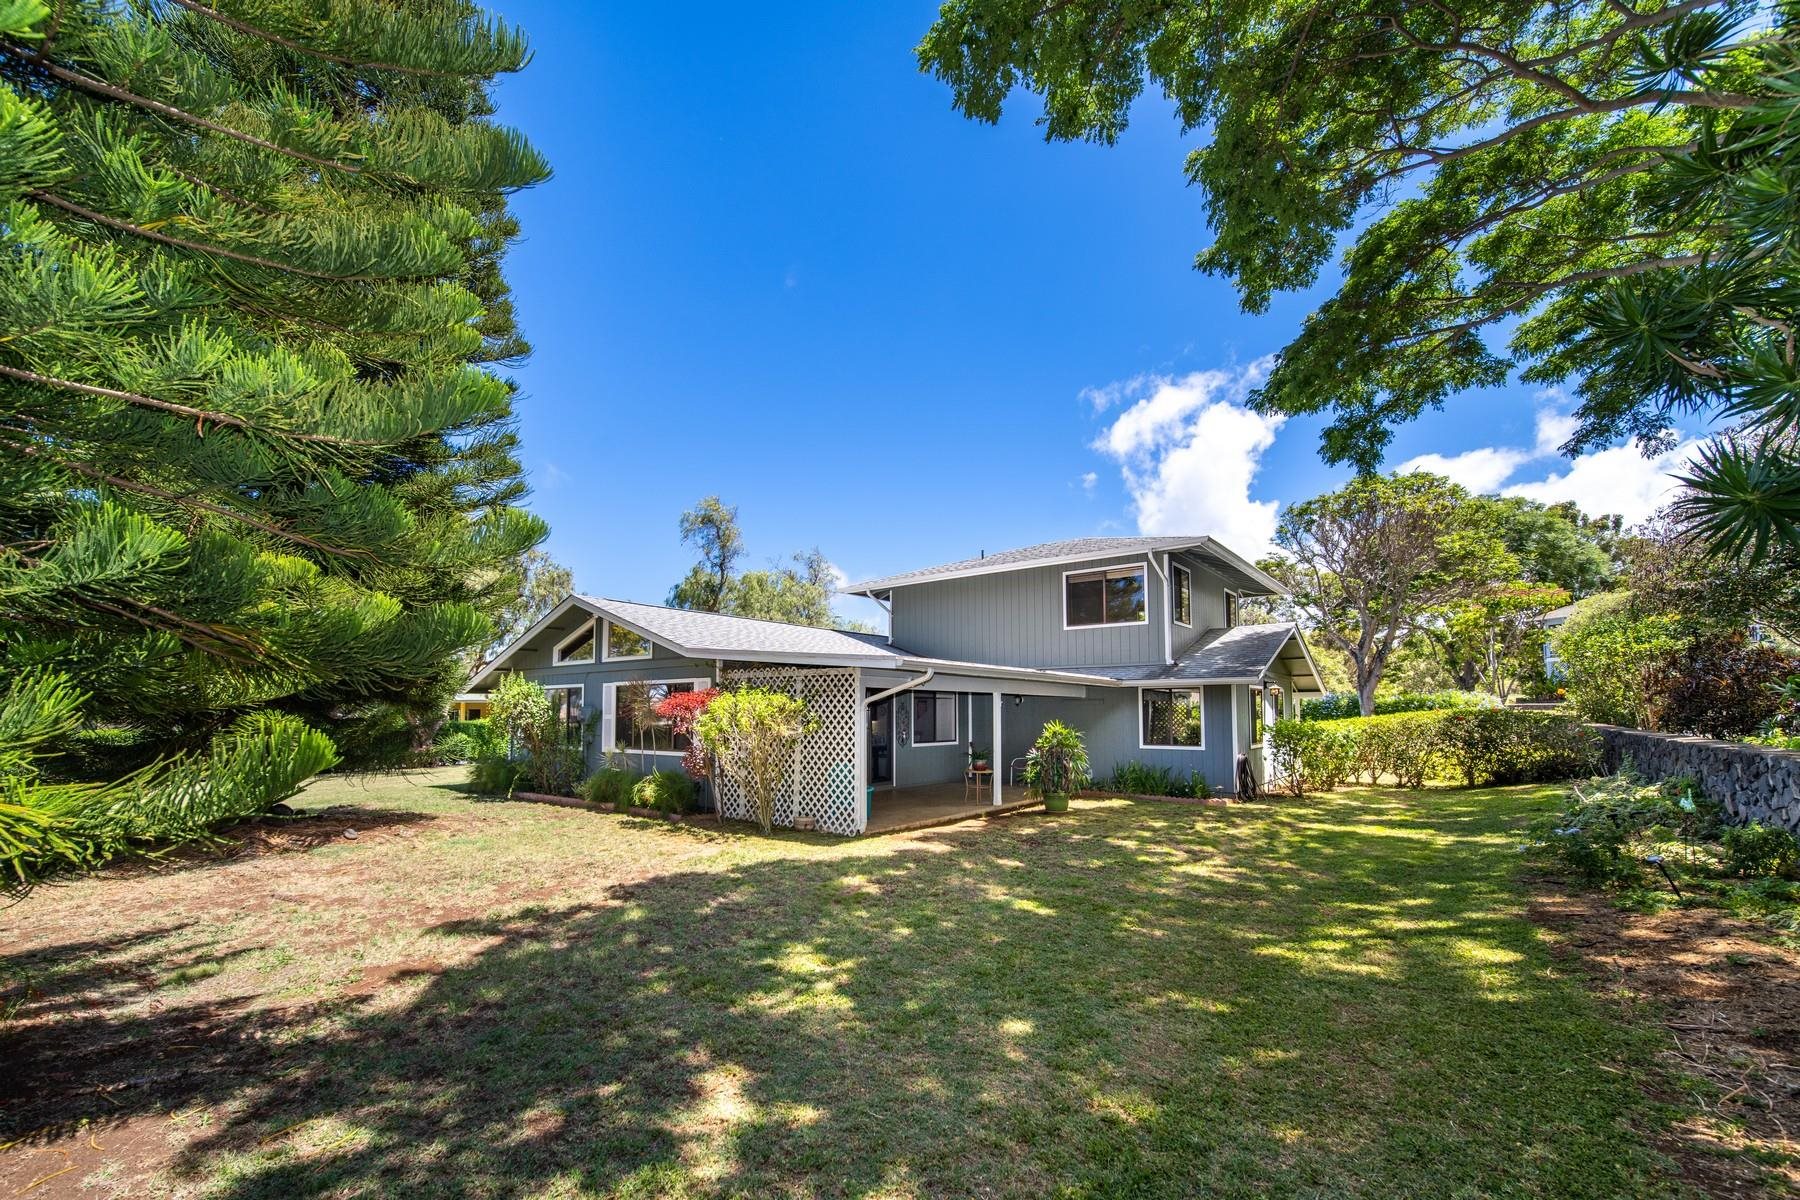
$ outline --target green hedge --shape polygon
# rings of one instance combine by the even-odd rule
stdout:
[[[1405,693],[1378,695],[1375,700],[1375,715],[1472,708],[1491,707],[1498,703],[1494,698],[1483,694],[1452,690],[1432,693]],[[1303,719],[1320,721],[1361,718],[1360,701],[1355,692],[1332,692],[1318,698],[1304,701],[1300,707]]]
[[[1469,786],[1543,781],[1591,775],[1599,766],[1601,747],[1599,736],[1572,718],[1552,713],[1491,708],[1405,713],[1324,721],[1282,720],[1270,730],[1270,765],[1293,794],[1329,790],[1343,783],[1377,784],[1389,781],[1403,788],[1420,788],[1429,780],[1444,780]]]

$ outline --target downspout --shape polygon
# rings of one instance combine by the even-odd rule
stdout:
[[[935,678],[935,669],[927,669],[923,674],[915,678],[866,698],[865,704],[874,704],[898,694],[919,687]]]
[[[1168,573],[1166,565],[1158,565],[1157,555],[1153,553],[1147,556],[1152,569],[1156,571],[1162,584],[1164,613],[1161,621],[1164,650],[1165,665],[1172,665],[1172,623],[1171,600]]]

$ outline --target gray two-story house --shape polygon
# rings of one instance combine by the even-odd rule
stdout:
[[[643,713],[647,704],[676,691],[747,683],[782,688],[807,700],[818,727],[801,742],[778,822],[809,818],[821,829],[850,835],[881,826],[907,797],[962,788],[973,753],[992,763],[991,787],[978,802],[1000,806],[1023,795],[1019,766],[1045,721],[1060,719],[1084,733],[1097,780],[1130,761],[1164,766],[1217,792],[1232,791],[1240,755],[1263,778],[1263,741],[1273,720],[1296,713],[1299,697],[1321,691],[1316,667],[1296,626],[1239,623],[1239,600],[1282,592],[1280,583],[1208,537],[1099,537],[1043,544],[860,582],[843,590],[878,602],[890,616],[888,634],[852,633],[576,595],[566,599],[488,664],[470,686],[486,691],[503,672],[520,671],[547,687],[572,728],[585,729],[593,765],[607,758],[639,770],[676,765],[684,745]],[[742,798],[726,783],[718,800],[728,815],[745,815]]]

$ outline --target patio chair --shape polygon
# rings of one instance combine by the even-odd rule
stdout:
[[[1015,757],[1009,761],[1007,779],[1008,786],[1018,786],[1030,757],[1028,753]]]

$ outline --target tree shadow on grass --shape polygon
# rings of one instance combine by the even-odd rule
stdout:
[[[1451,1194],[1456,1191],[1574,1195],[1654,1194],[1641,1128],[1651,1117],[1631,1074],[1642,1040],[1599,1017],[1577,987],[1552,978],[1495,853],[1492,816],[1397,801],[1324,800],[1269,812],[1108,803],[898,841],[891,852],[795,857],[666,874],[612,889],[605,899],[445,923],[433,931],[480,947],[405,1002],[340,1004],[325,1017],[270,1014],[252,1079],[190,1077],[126,1103],[225,1102],[227,1117],[186,1149],[176,1168],[218,1195],[857,1194],[886,1190],[934,1195]]]

